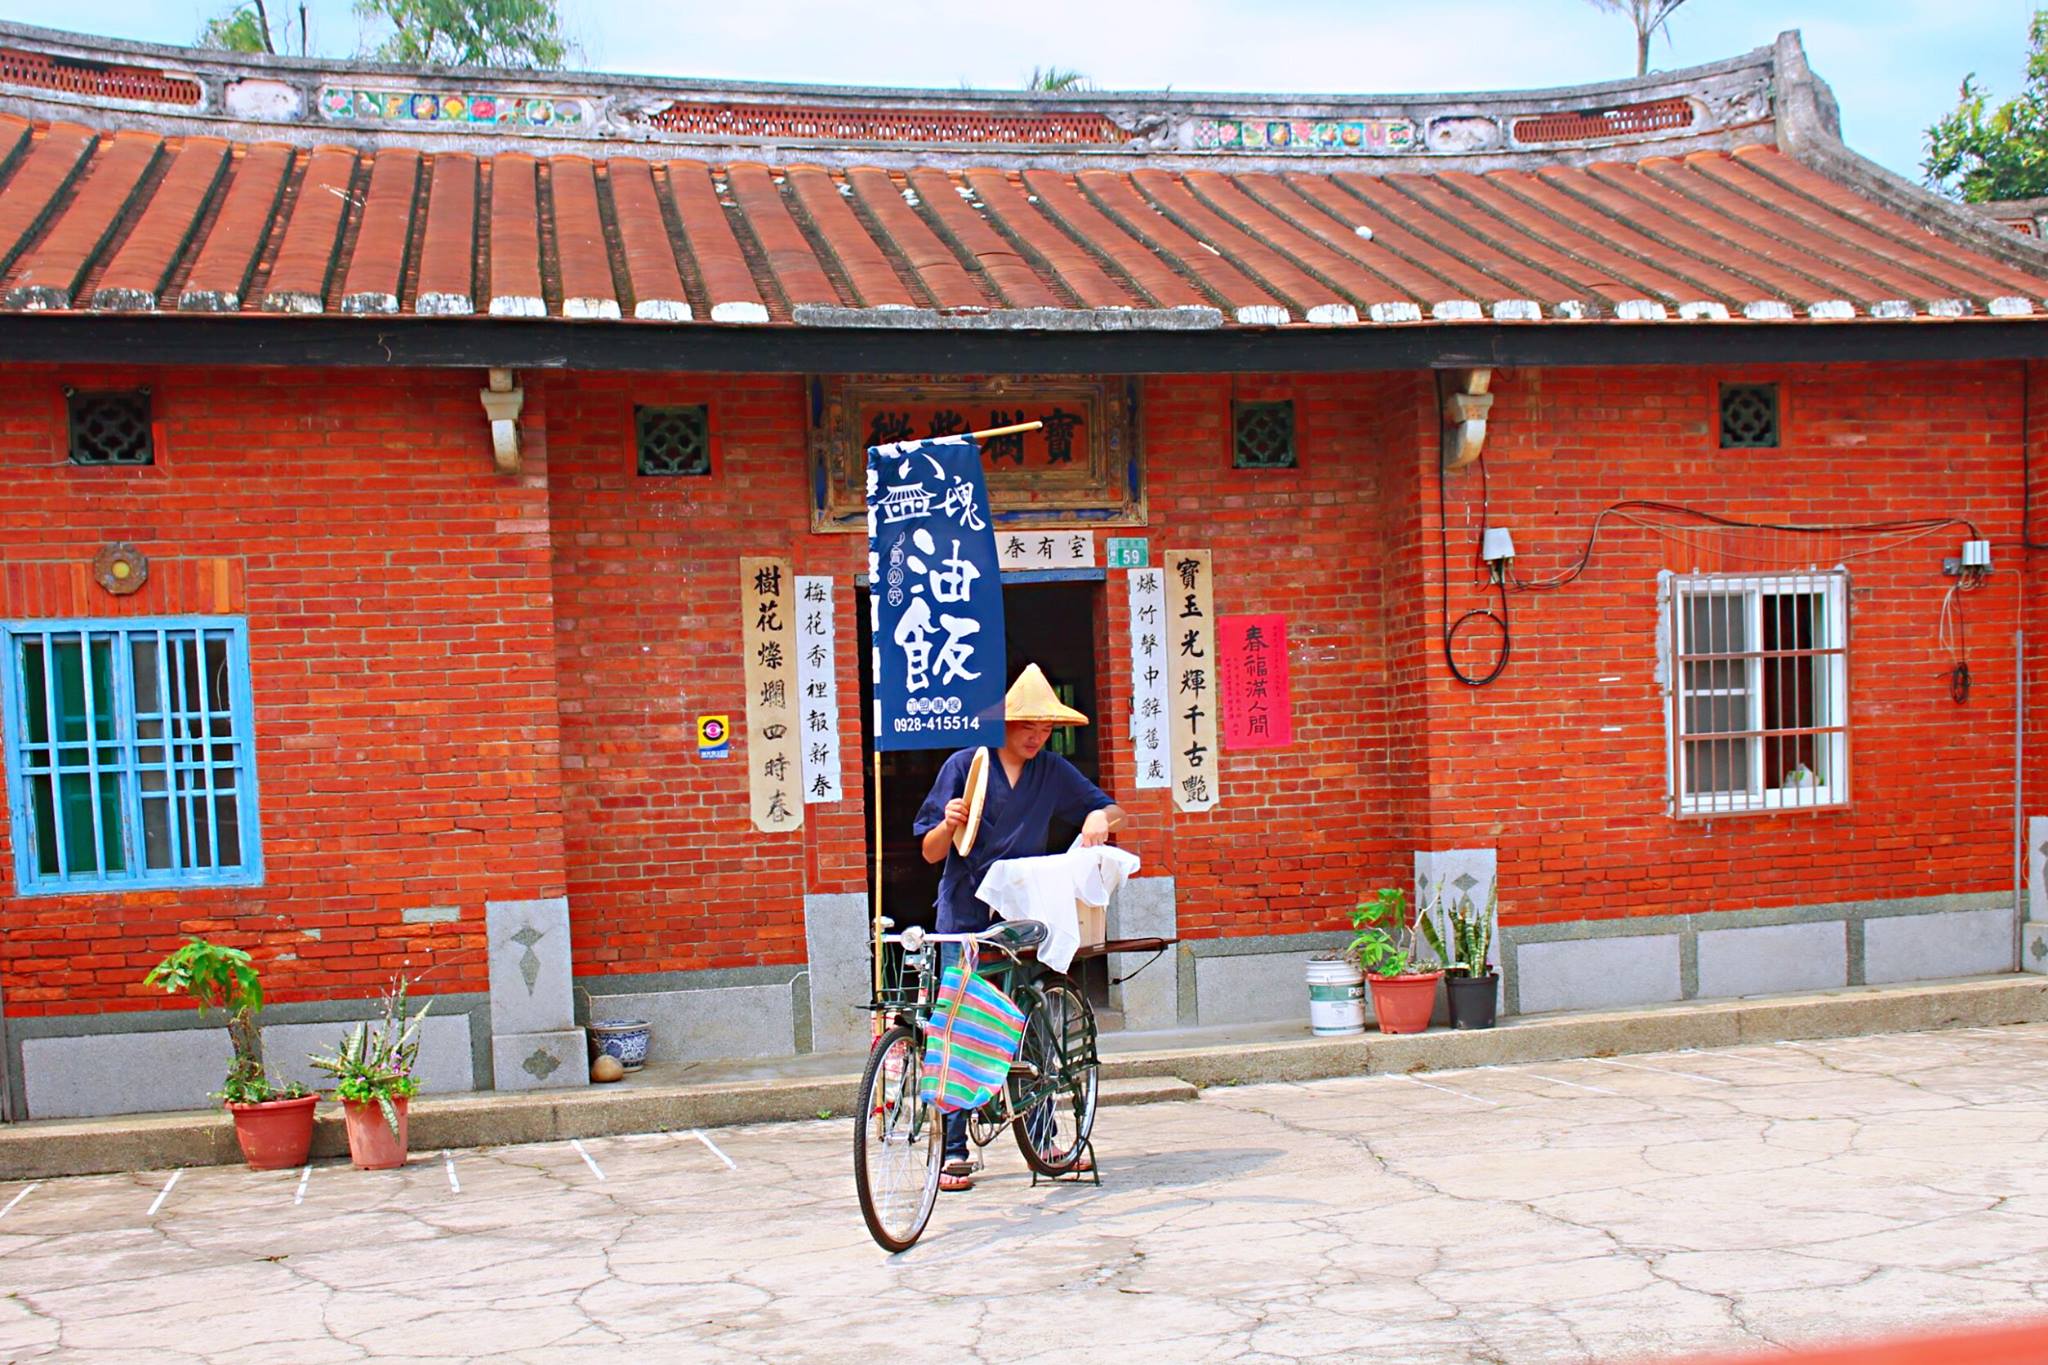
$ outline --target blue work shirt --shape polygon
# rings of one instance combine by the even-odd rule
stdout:
[[[1089,813],[1115,804],[1068,760],[1046,748],[1022,767],[1016,786],[1011,785],[999,752],[991,749],[982,819],[970,855],[963,857],[949,845],[938,891],[937,933],[971,933],[987,928],[991,919],[989,908],[974,895],[990,865],[1000,859],[1046,855],[1050,822],[1055,815],[1078,826]],[[947,802],[963,796],[974,749],[963,749],[947,758],[917,815],[913,831],[920,839],[943,822]]]

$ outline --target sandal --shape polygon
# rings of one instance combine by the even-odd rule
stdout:
[[[942,1192],[964,1192],[972,1189],[974,1184],[974,1167],[970,1158],[949,1158],[942,1167],[939,1187]]]

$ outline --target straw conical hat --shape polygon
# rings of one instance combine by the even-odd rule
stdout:
[[[989,763],[989,749],[984,747],[976,749],[970,763],[963,793],[968,812],[966,822],[953,832],[953,845],[963,857],[970,853],[977,836],[985,805]]]
[[[1034,663],[1028,665],[1011,686],[1005,699],[1005,720],[1016,722],[1046,722],[1069,725],[1086,725],[1090,722],[1087,716],[1061,702],[1039,667]]]

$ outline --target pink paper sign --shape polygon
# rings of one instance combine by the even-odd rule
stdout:
[[[1283,614],[1218,617],[1217,622],[1224,748],[1240,750],[1283,747],[1292,743],[1292,732],[1286,628]]]

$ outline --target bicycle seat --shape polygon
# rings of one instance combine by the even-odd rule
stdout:
[[[1012,920],[997,923],[980,936],[983,940],[1000,945],[1014,951],[1036,948],[1046,942],[1050,934],[1048,927],[1042,922],[1034,920]]]

